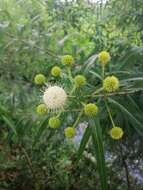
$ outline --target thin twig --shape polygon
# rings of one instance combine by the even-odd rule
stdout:
[[[140,88],[138,89],[126,91],[117,92],[113,93],[106,93],[107,98],[109,96],[123,95],[125,95],[132,94],[138,92],[143,91],[143,88]],[[90,95],[80,96],[85,98],[92,97],[104,97],[104,94],[97,94],[93,95],[94,94]],[[77,96],[72,96],[70,95],[67,97],[71,98],[75,98]]]
[[[131,94],[141,91],[143,91],[142,87],[141,89],[132,90],[128,91],[124,91],[120,92],[110,93],[106,94],[106,96],[111,96],[120,95],[124,95]],[[100,94],[98,95],[94,95],[91,97],[104,97],[104,94]],[[88,96],[87,95],[87,97],[88,97]]]
[[[78,124],[83,113],[83,111],[82,109],[79,113],[77,118],[74,123],[72,127],[76,127]]]
[[[35,186],[36,190],[39,190],[39,185],[35,172],[33,168],[32,162],[25,148],[23,147],[25,146],[20,145],[20,147],[23,152],[27,162],[29,168],[33,176],[33,177],[35,184],[36,188]]]

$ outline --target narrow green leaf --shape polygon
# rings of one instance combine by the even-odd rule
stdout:
[[[141,114],[143,113],[142,111],[134,100],[130,95],[127,95],[128,99],[130,102],[130,104],[134,107],[132,108],[136,108],[134,109]],[[143,117],[142,116],[142,118],[143,118]]]
[[[102,135],[102,132],[100,124],[98,119],[95,120],[95,122],[92,118],[91,120],[90,118],[89,123],[92,130],[92,138],[95,154],[95,155],[97,162],[97,167],[98,169],[101,182],[101,188],[102,190],[106,190],[108,189],[107,178],[105,162],[104,151]]]
[[[83,137],[81,141],[80,146],[78,150],[77,157],[77,161],[79,161],[80,160],[83,153],[85,149],[91,135],[91,131],[90,127],[87,127],[84,133]]]
[[[139,81],[143,81],[143,77],[136,77],[134,78],[130,78],[122,80],[120,81],[123,82],[128,82]]]
[[[97,72],[93,71],[88,71],[99,79],[102,80],[102,78]]]
[[[133,113],[131,113],[122,105],[116,101],[110,98],[108,98],[109,102],[114,104],[115,105],[119,108],[120,108],[120,110],[129,118],[127,119],[131,119],[129,121],[135,124],[137,125],[132,125],[138,133],[142,136],[143,136],[143,126],[140,121],[135,118],[132,114]]]
[[[12,120],[7,117],[3,116],[2,117],[4,121],[11,129],[14,133],[16,136],[17,134],[17,132],[15,128],[16,128],[15,125]]]

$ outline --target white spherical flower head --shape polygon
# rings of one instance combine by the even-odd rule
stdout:
[[[57,109],[63,107],[66,101],[67,97],[67,95],[63,88],[62,88],[58,86],[52,86],[48,88],[47,88],[44,93],[43,98],[44,103],[46,104],[49,109]]]

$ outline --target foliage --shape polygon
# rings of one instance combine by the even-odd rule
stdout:
[[[32,0],[0,0],[0,8],[0,86],[0,123],[1,127],[0,131],[1,141],[0,147],[1,151],[0,156],[0,189],[9,190],[25,189],[29,190],[48,189],[67,189],[71,190],[86,189],[99,189],[124,190],[135,189],[142,190],[143,184],[138,183],[132,174],[132,169],[142,171],[142,159],[143,111],[143,32],[143,4],[142,0],[119,0],[121,1],[109,0],[105,4],[101,2],[94,4],[82,1],[62,2],[58,1]],[[70,99],[66,108],[68,112],[62,112],[60,119],[62,126],[57,129],[48,128],[48,118],[56,114],[49,112],[44,115],[38,115],[36,112],[37,105],[41,104],[41,90],[44,91],[46,87],[36,86],[34,82],[34,77],[41,73],[48,79],[46,83],[63,86],[69,96],[76,96]],[[64,128],[73,126],[78,128],[78,123],[88,121],[91,128],[87,127],[83,135],[80,145],[75,144],[72,140],[65,139],[64,132]],[[102,88],[103,73],[105,77],[109,75],[114,75],[120,80],[120,89],[116,92],[111,92],[108,97],[104,99],[104,94]],[[85,103],[97,103],[99,110],[97,117],[88,119],[83,112],[78,113]],[[114,123],[122,128],[124,132],[123,139],[116,141],[110,138],[109,131]],[[98,60],[98,55],[103,49],[111,53],[111,60],[105,67],[104,73]],[[66,66],[61,64],[61,55],[72,55],[75,60],[72,67],[72,74]],[[84,76],[86,80],[86,84],[77,90],[71,88],[74,83],[71,78],[79,75]],[[61,75],[56,77],[50,73],[54,65],[61,68]],[[99,89],[92,98],[90,94]]]

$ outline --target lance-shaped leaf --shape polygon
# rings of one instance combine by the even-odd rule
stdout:
[[[12,130],[15,135],[17,135],[16,127],[13,121],[9,118],[5,116],[2,116],[2,118],[7,126]]]
[[[83,137],[81,141],[80,146],[78,150],[77,157],[77,161],[79,161],[80,160],[85,149],[91,135],[91,131],[90,127],[87,127],[84,133]]]
[[[107,180],[106,169],[105,162],[104,151],[103,142],[101,126],[100,125],[98,117],[97,119],[93,120],[95,119],[90,119],[89,122],[90,126],[92,130],[92,137],[93,145],[95,153],[95,155],[97,162],[97,166],[99,173],[101,184],[101,189],[103,190],[107,190],[108,188]]]
[[[122,105],[116,101],[110,98],[108,98],[109,102],[115,105],[127,116],[129,121],[130,121],[130,123],[134,124],[132,125],[138,133],[142,136],[143,136],[143,126],[141,122],[134,117],[132,113],[131,113]]]

